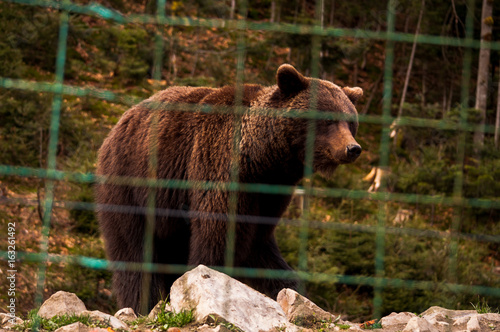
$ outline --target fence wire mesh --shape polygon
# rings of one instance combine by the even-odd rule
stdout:
[[[455,131],[459,141],[456,156],[457,169],[463,169],[467,134],[479,130],[493,134],[494,126],[483,126],[467,122],[471,70],[472,52],[484,46],[500,52],[500,42],[482,42],[473,38],[473,0],[469,0],[465,38],[453,38],[429,35],[415,35],[395,31],[396,0],[388,0],[386,14],[386,31],[322,27],[320,23],[322,0],[317,0],[315,22],[311,25],[258,22],[247,19],[248,4],[243,1],[239,5],[240,19],[214,19],[168,16],[165,11],[165,0],[158,0],[156,15],[138,14],[126,15],[97,3],[82,5],[70,1],[32,0],[7,0],[11,3],[48,8],[59,12],[59,28],[54,82],[24,80],[0,77],[0,88],[52,94],[52,105],[47,163],[46,167],[35,168],[12,165],[0,165],[0,176],[35,178],[45,181],[44,213],[39,252],[17,252],[17,260],[38,263],[38,274],[35,307],[40,305],[43,299],[47,263],[72,263],[93,269],[180,273],[190,270],[190,266],[170,264],[154,264],[152,258],[152,231],[156,215],[177,215],[189,218],[191,211],[159,209],[155,207],[155,190],[160,188],[220,190],[230,191],[228,229],[226,243],[225,265],[216,268],[233,276],[267,278],[294,278],[295,274],[289,271],[234,267],[235,226],[237,222],[266,223],[267,219],[237,215],[237,199],[240,192],[271,194],[293,194],[297,188],[292,186],[239,183],[238,147],[240,138],[241,116],[247,109],[242,105],[247,31],[266,31],[310,36],[312,40],[311,77],[319,77],[320,38],[349,38],[385,41],[385,58],[383,82],[383,111],[381,115],[359,114],[359,123],[381,125],[381,137],[378,168],[389,168],[391,126],[396,119],[392,114],[394,47],[396,43],[412,43],[415,39],[418,44],[445,45],[463,49],[461,112],[459,122],[446,119],[439,120],[404,116],[397,119],[398,126]],[[69,25],[69,17],[73,14],[86,15],[104,19],[117,24],[153,24],[158,28],[154,43],[153,80],[161,81],[165,46],[162,36],[163,28],[170,26],[235,31],[237,40],[235,82],[237,88],[235,107],[230,109],[205,105],[180,104],[166,106],[187,112],[217,112],[234,114],[234,135],[230,182],[190,181],[172,179],[156,179],[157,151],[153,143],[150,147],[150,178],[107,177],[94,174],[57,170],[56,158],[61,121],[61,104],[64,96],[90,97],[130,106],[140,101],[137,97],[102,89],[75,86],[64,83]],[[374,287],[373,317],[381,317],[383,291],[389,288],[423,290],[440,289],[455,293],[464,293],[500,297],[500,287],[456,283],[458,244],[460,240],[500,243],[500,234],[473,234],[460,232],[461,211],[464,207],[500,209],[500,199],[466,198],[463,193],[463,171],[456,172],[453,195],[427,195],[415,193],[396,193],[388,191],[383,181],[379,192],[338,188],[321,188],[313,186],[313,147],[315,136],[316,121],[322,119],[339,119],[339,115],[316,111],[317,90],[313,88],[313,97],[310,102],[310,111],[306,113],[278,110],[267,110],[266,116],[304,117],[308,122],[307,149],[303,184],[299,188],[304,190],[304,209],[299,219],[282,219],[285,224],[300,228],[297,276],[303,281],[339,283]],[[144,263],[111,262],[107,260],[84,256],[51,254],[48,249],[53,209],[76,209],[93,211],[97,208],[124,213],[146,214],[147,225]],[[374,259],[375,271],[374,276],[360,276],[309,272],[307,263],[308,233],[312,229],[327,229],[374,233],[376,246]],[[386,236],[390,235],[449,239],[449,267],[446,281],[426,280],[411,280],[386,277],[385,247]],[[120,206],[100,206],[87,202],[56,200],[54,194],[54,184],[58,181],[95,184],[110,183],[148,188],[148,203],[146,207]],[[352,200],[370,200],[378,202],[377,225],[365,225],[318,221],[311,218],[309,206],[310,197],[346,198]],[[411,204],[451,206],[455,211],[449,231],[426,230],[386,225],[386,206],[388,202]],[[150,107],[156,111],[165,110],[165,105],[151,103]],[[7,198],[5,204],[20,203],[15,198]],[[143,278],[143,289],[147,290],[150,280]],[[8,252],[2,252],[2,257],[6,257]],[[153,120],[152,129],[158,124]]]

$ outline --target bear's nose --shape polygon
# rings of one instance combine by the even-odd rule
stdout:
[[[356,144],[348,144],[346,148],[346,155],[349,160],[353,161],[358,158],[362,151],[362,149],[360,145]]]

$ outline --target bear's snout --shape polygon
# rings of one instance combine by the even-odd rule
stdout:
[[[362,150],[361,146],[357,144],[348,144],[345,151],[347,161],[352,162],[356,160],[359,156],[361,154]]]

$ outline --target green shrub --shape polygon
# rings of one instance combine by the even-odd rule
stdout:
[[[74,221],[75,225],[73,229],[77,234],[79,233],[81,234],[98,236],[99,232],[99,227],[97,219],[94,210],[88,209],[87,205],[79,207],[77,207],[70,209],[70,218]],[[93,189],[91,184],[81,184],[79,187],[80,191],[74,197],[70,197],[71,200],[77,203],[94,203],[94,198]]]

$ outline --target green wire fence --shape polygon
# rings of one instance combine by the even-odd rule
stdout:
[[[228,225],[225,266],[218,269],[234,276],[273,278],[295,278],[292,272],[234,267],[235,222],[266,222],[265,217],[255,221],[236,214],[238,192],[293,194],[296,188],[289,186],[239,183],[238,147],[241,116],[245,110],[242,104],[246,44],[245,31],[269,31],[312,36],[311,76],[317,77],[319,72],[320,38],[351,38],[381,40],[386,41],[384,74],[383,111],[381,116],[359,114],[359,122],[382,125],[379,168],[389,167],[390,126],[396,119],[391,115],[393,83],[394,43],[412,43],[416,37],[417,43],[450,46],[464,49],[460,122],[404,117],[398,119],[398,125],[456,131],[459,140],[456,163],[462,170],[464,163],[466,134],[480,130],[489,133],[494,133],[494,126],[482,126],[466,122],[469,96],[472,51],[484,46],[499,51],[500,42],[481,42],[473,38],[473,18],[474,0],[468,0],[468,8],[465,38],[452,38],[428,35],[415,35],[395,31],[396,0],[387,0],[387,30],[380,32],[358,29],[324,28],[319,25],[322,0],[317,0],[315,25],[256,22],[246,19],[248,6],[243,0],[238,10],[242,18],[233,20],[194,18],[167,16],[165,12],[166,0],[158,0],[156,15],[129,14],[125,15],[96,3],[81,5],[70,1],[34,0],[7,0],[7,2],[48,8],[59,11],[59,37],[57,47],[57,58],[54,82],[36,82],[0,76],[0,88],[53,93],[47,168],[34,168],[0,164],[0,175],[37,178],[45,180],[44,218],[39,253],[17,252],[17,258],[22,261],[37,262],[39,266],[35,306],[41,304],[46,274],[46,267],[49,262],[69,262],[93,269],[145,271],[149,272],[182,273],[191,268],[184,265],[153,264],[151,253],[152,227],[156,215],[178,213],[182,215],[188,212],[155,209],[155,188],[172,188],[185,189],[196,188],[226,190],[230,192]],[[131,96],[110,91],[64,84],[64,79],[69,23],[69,15],[75,13],[104,19],[120,24],[153,24],[157,27],[152,78],[160,81],[164,53],[163,28],[170,26],[226,29],[237,32],[236,91],[236,107],[228,109],[198,105],[175,105],[175,109],[190,112],[230,112],[235,114],[231,180],[227,183],[155,179],[157,152],[152,144],[150,152],[150,178],[103,177],[90,173],[65,172],[57,169],[56,155],[60,126],[61,106],[64,95],[81,97],[85,96],[128,105],[135,105],[140,100]],[[455,293],[465,293],[500,297],[500,287],[460,284],[453,282],[416,281],[385,277],[385,240],[387,234],[405,235],[434,238],[450,238],[449,280],[455,280],[458,241],[462,239],[500,243],[500,235],[460,233],[459,227],[461,207],[500,209],[500,199],[488,199],[468,198],[463,196],[463,172],[457,172],[452,196],[392,193],[385,190],[385,182],[379,192],[314,187],[311,180],[315,124],[318,119],[338,119],[338,115],[316,112],[316,95],[314,92],[308,113],[268,110],[267,116],[282,116],[303,117],[308,120],[304,180],[304,208],[302,216],[297,220],[284,220],[287,224],[300,227],[299,268],[297,274],[302,281],[328,282],[370,286],[374,288],[374,317],[381,317],[382,295],[386,288],[427,290],[438,288]],[[117,206],[101,207],[109,210],[145,214],[147,223],[144,263],[112,262],[92,257],[48,254],[52,212],[54,208],[95,210],[96,204],[54,200],[54,183],[61,180],[79,183],[110,183],[148,187],[148,205],[144,208]],[[312,273],[307,271],[307,245],[308,231],[313,228],[348,230],[373,233],[376,239],[375,272],[374,277]],[[309,197],[337,197],[362,200],[370,199],[378,202],[377,226],[317,222],[310,219]],[[393,227],[386,225],[386,202],[421,204],[437,204],[456,207],[450,232]],[[157,110],[166,107],[152,103],[151,108]],[[142,287],[147,290],[149,281],[145,280]]]

